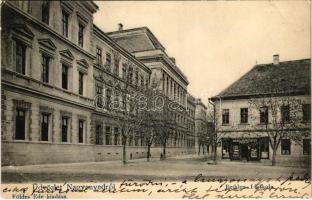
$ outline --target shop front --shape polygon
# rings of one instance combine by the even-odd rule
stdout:
[[[262,159],[269,159],[269,139],[267,138],[223,138],[222,141],[222,159],[238,160],[245,161],[258,161]]]

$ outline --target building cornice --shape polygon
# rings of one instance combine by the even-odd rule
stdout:
[[[304,91],[295,91],[297,92],[283,93],[276,93],[258,94],[252,94],[227,96],[215,96],[211,98],[210,98],[213,102],[218,101],[219,101],[221,97],[221,100],[234,100],[243,99],[258,98],[275,97],[295,96],[297,96],[310,95],[308,92]]]
[[[154,62],[156,61],[161,62],[165,65],[169,65],[170,67],[168,68],[172,71],[170,72],[177,74],[179,79],[187,86],[189,83],[189,82],[184,75],[183,75],[173,67],[172,66],[168,61],[169,60],[165,58],[167,57],[162,54],[158,54],[156,54],[158,55],[148,56],[136,57],[143,62]]]

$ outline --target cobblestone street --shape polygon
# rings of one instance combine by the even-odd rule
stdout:
[[[131,160],[128,164],[124,165],[119,161],[113,161],[86,163],[55,164],[45,165],[19,166],[8,166],[2,167],[2,183],[15,182],[80,182],[84,181],[88,182],[113,181],[118,181],[126,179],[143,180],[143,179],[162,180],[180,180],[184,179],[193,180],[199,173],[208,178],[277,178],[281,177],[285,178],[293,174],[303,177],[307,173],[310,177],[310,170],[306,168],[270,166],[265,166],[261,163],[253,162],[246,163],[240,162],[221,161],[216,165],[211,165],[207,163],[207,158],[195,156],[191,157],[183,157],[169,158],[163,162],[155,159],[148,162],[144,159]]]

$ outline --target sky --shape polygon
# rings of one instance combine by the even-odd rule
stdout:
[[[260,64],[271,63],[274,54],[279,54],[281,61],[294,60],[306,58],[310,58],[310,3],[306,1],[154,1],[95,1],[100,8],[94,16],[94,23],[105,32],[118,30],[118,23],[122,23],[126,29],[146,26],[150,29],[166,49],[167,54],[171,57],[175,57],[177,65],[187,77],[189,81],[188,92],[197,98],[201,98],[207,106],[207,99],[219,93],[251,69],[256,63]]]

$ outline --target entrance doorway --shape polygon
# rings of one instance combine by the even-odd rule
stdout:
[[[248,144],[241,144],[241,160],[245,160],[249,161],[249,151]]]

